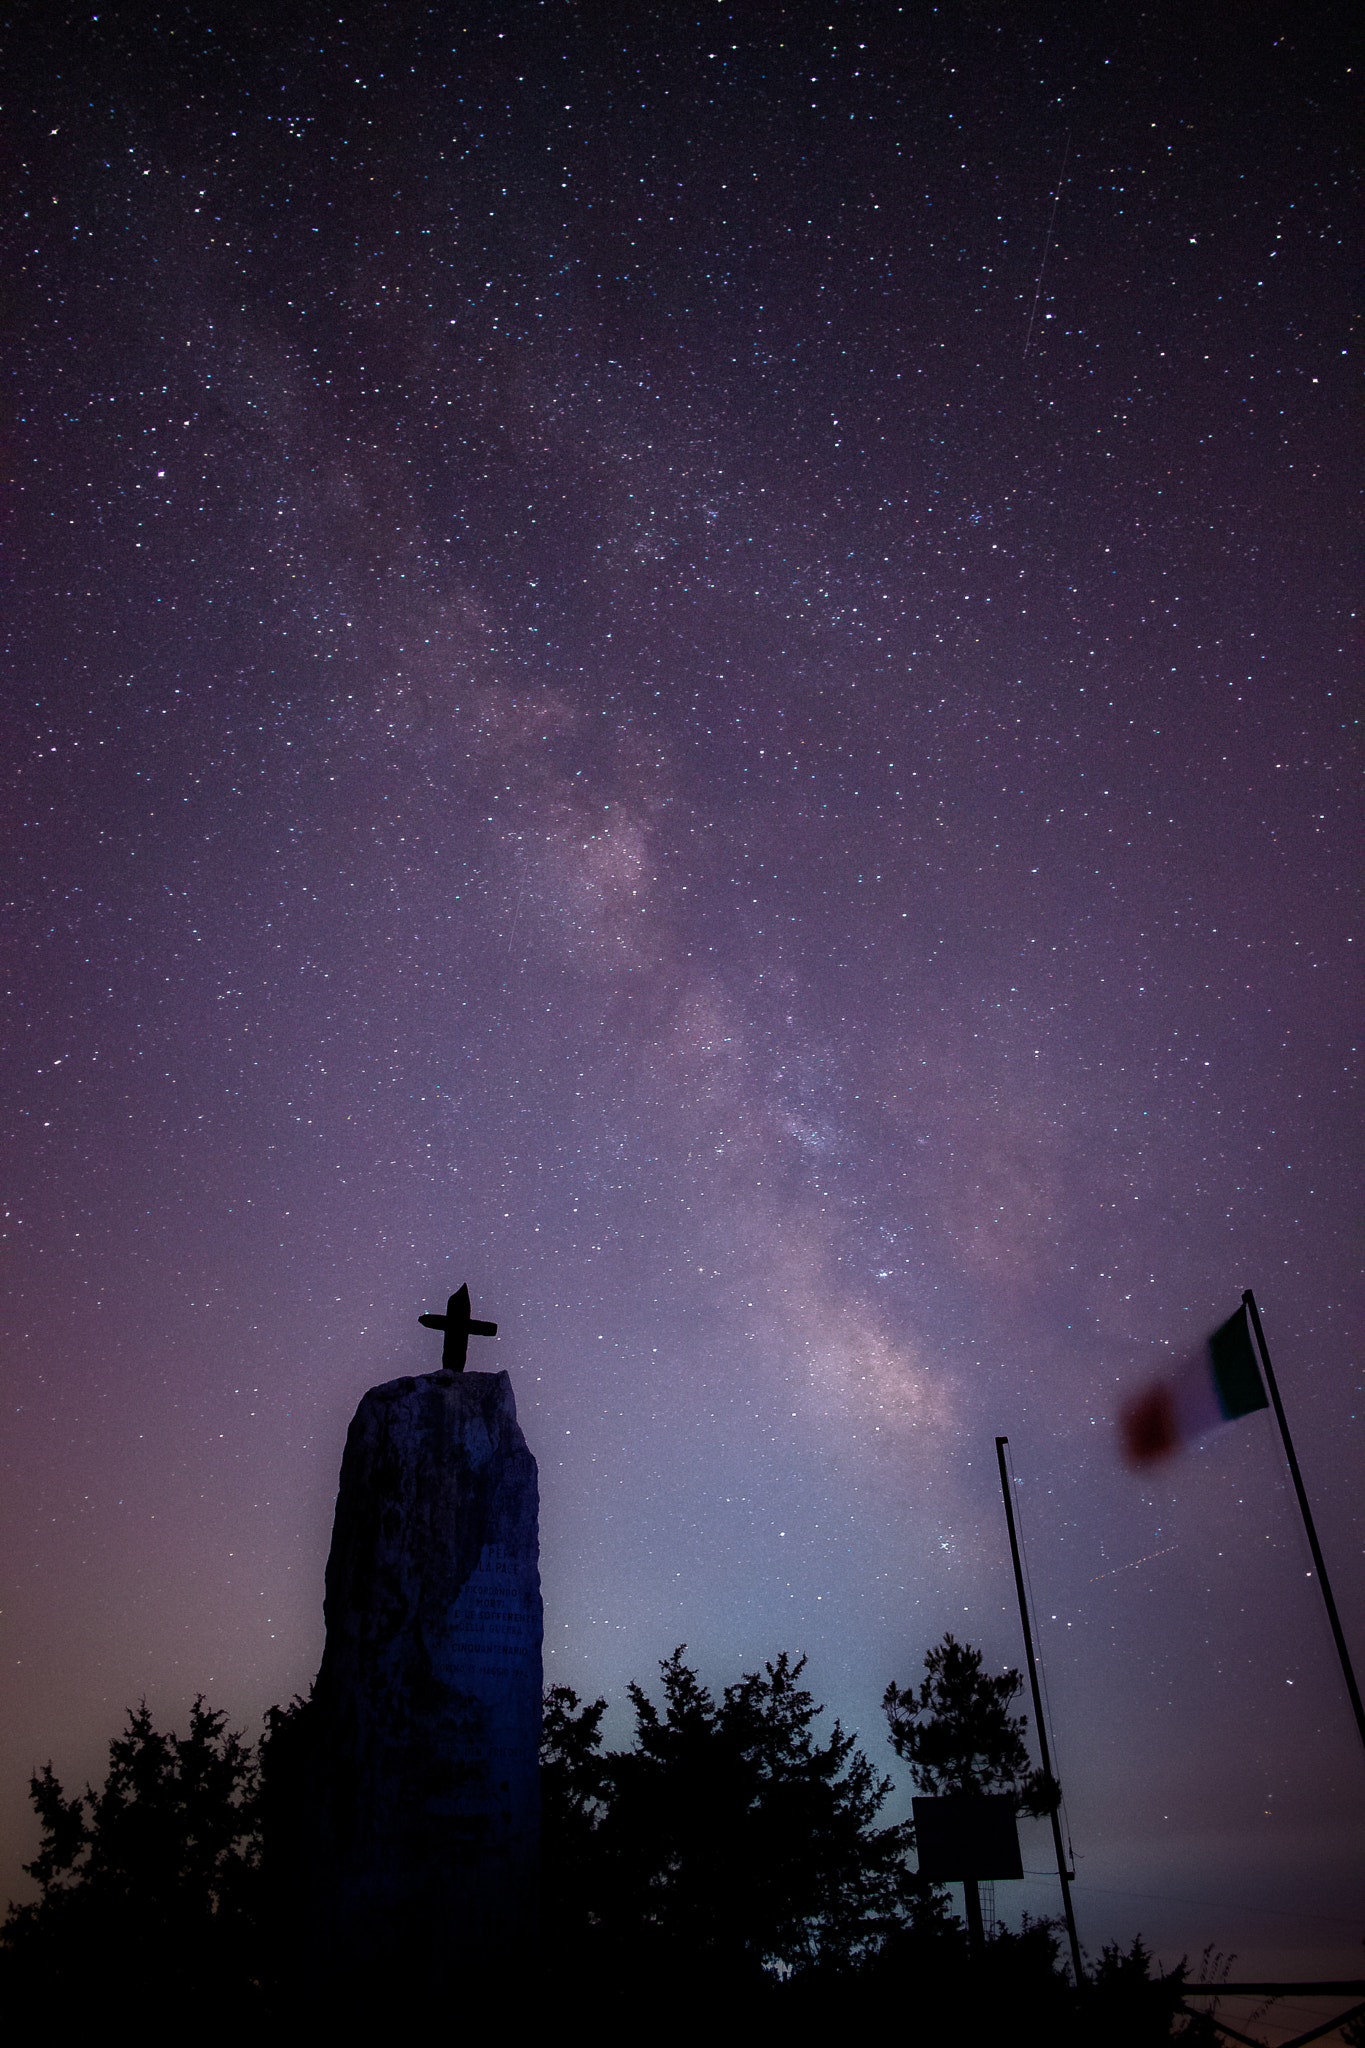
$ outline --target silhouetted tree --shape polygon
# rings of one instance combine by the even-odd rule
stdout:
[[[1189,1973],[1185,1959],[1169,1973],[1152,1975],[1152,1959],[1139,1935],[1127,1953],[1116,1944],[1106,1944],[1077,2003],[1080,2019],[1097,2040],[1103,2040],[1109,2048],[1144,2048],[1176,2038],[1188,2044],[1207,2041],[1211,2048],[1219,2039],[1209,2012],[1186,2017],[1183,1996]]]
[[[636,1684],[629,1688],[637,1722],[632,1750],[601,1756],[599,1725],[605,1703],[583,1708],[567,1689],[555,1689],[546,1702],[548,1776],[544,1779],[547,1904],[576,1891],[569,1918],[611,1962],[611,1972],[694,1984],[701,1972],[712,1992],[758,1991],[819,1968],[851,1969],[923,1902],[923,1889],[905,1866],[908,1831],[902,1826],[879,1828],[875,1820],[890,1790],[837,1722],[822,1744],[811,1729],[822,1710],[799,1681],[805,1664],[785,1655],[727,1688],[718,1703],[686,1663],[682,1646],[662,1666],[663,1710]]]
[[[1026,2027],[1058,2048],[1140,2048],[1214,2038],[1208,2017],[1181,2019],[1185,1967],[1155,1977],[1145,1947],[1107,1948],[1090,1985],[1070,1987],[1047,1922],[1001,1933],[974,1956],[942,1893],[907,1870],[908,1828],[876,1825],[889,1789],[837,1722],[822,1744],[812,1731],[821,1710],[800,1682],[805,1661],[782,1657],[712,1697],[678,1651],[662,1665],[663,1708],[634,1685],[635,1745],[622,1753],[602,1752],[603,1700],[585,1705],[565,1686],[546,1694],[542,1775],[548,2011],[578,1985],[598,2009],[616,1999],[659,2022],[701,2000],[710,2013],[770,2007],[810,2026],[914,2020],[927,2037],[994,2044]],[[50,1764],[30,1784],[43,1835],[31,1865],[40,1898],[11,1910],[0,1934],[0,2012],[50,2030],[54,2012],[79,2020],[127,2014],[155,2028],[206,2011],[239,2027],[269,2010],[281,2023],[316,2024],[326,1988],[292,1981],[287,1956],[307,1863],[294,1854],[317,1764],[310,1704],[273,1709],[256,1754],[199,1699],[185,1739],[157,1731],[144,1704],[112,1743],[105,1786],[68,1799]],[[948,1638],[926,1660],[928,1677],[917,1693],[888,1688],[887,1709],[913,1768],[947,1789],[982,1787],[1043,1799],[1009,1711],[1013,1680],[983,1678],[978,1654]],[[350,2028],[355,2012],[326,2008]]]
[[[918,1691],[889,1684],[882,1700],[894,1749],[908,1763],[920,1792],[933,1795],[997,1793],[1011,1795],[1019,1812],[1037,1815],[1050,1813],[1057,1802],[1058,1786],[1041,1771],[1031,1770],[1024,1739],[1028,1717],[1009,1713],[1010,1703],[1023,1687],[1019,1673],[1010,1669],[993,1678],[982,1671],[982,1653],[948,1634],[925,1657],[926,1676]]]
[[[883,1699],[892,1745],[909,1765],[920,1792],[927,1795],[1001,1795],[1011,1797],[1016,1812],[1047,1814],[1056,1805],[1060,1789],[1044,1771],[1031,1771],[1024,1739],[1027,1717],[1010,1715],[1009,1704],[1021,1688],[1019,1673],[1009,1670],[994,1678],[982,1672],[982,1653],[948,1635],[925,1655],[926,1675],[918,1691],[889,1684]],[[984,1937],[977,1879],[968,1876],[962,1880],[969,1932],[978,1945]]]
[[[998,2048],[998,2044],[1032,2038],[1052,2048],[1161,2048],[1168,2043],[1216,2048],[1219,2038],[1207,2013],[1186,2014],[1182,1999],[1188,1979],[1185,1962],[1166,1974],[1153,1971],[1152,1959],[1139,1937],[1128,1951],[1108,1945],[1086,1983],[1076,1988],[1059,1960],[1058,1928],[1051,1922],[1025,1919],[1019,1931],[1000,1927],[983,1947],[972,1949],[958,1920],[947,1926],[916,1925],[891,1938],[849,1991],[828,2002],[828,2017],[846,2032],[855,2025],[868,2029],[913,2017],[915,2039],[951,2042],[955,2048]]]
[[[837,2016],[846,2028],[855,2021],[866,2028],[914,2017],[913,2039],[953,2043],[953,2048],[1015,2041],[1028,2036],[1056,2048],[1100,2047],[1101,2038],[1075,2035],[1075,1998],[1068,1975],[1058,1966],[1058,1942],[1052,1924],[1026,1918],[1020,1931],[1000,1927],[982,1948],[972,1948],[960,1918],[922,1921],[894,1934],[865,1968],[848,1996],[841,1996]]]
[[[603,1698],[583,1707],[571,1688],[557,1685],[544,1693],[541,1753],[542,1870],[541,1875],[542,1919],[548,1949],[561,1960],[580,1953],[600,1920],[602,1886],[597,1834],[607,1790],[600,1727],[607,1703]]]
[[[39,1854],[25,1869],[41,1888],[37,1901],[11,1908],[0,1935],[8,1990],[16,2001],[59,1977],[78,1993],[82,1985],[114,2010],[124,2001],[170,2000],[211,1989],[216,1996],[248,1992],[254,1984],[260,1839],[255,1754],[200,1697],[191,1711],[189,1733],[183,1738],[157,1732],[145,1704],[129,1714],[127,1731],[110,1742],[108,1774],[103,1789],[68,1798],[49,1764],[31,1782],[31,1797],[43,1830]]]

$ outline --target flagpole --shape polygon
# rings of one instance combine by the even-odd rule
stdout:
[[[1049,1752],[1014,1515],[1005,1461],[1006,1436],[995,1438],[1011,1550],[1043,1771],[1048,1779],[1054,1782]],[[1077,1987],[1085,1983],[1057,1805],[1052,1807],[1050,1817],[1060,1883]]]
[[[1253,1293],[1248,1288],[1241,1298],[1250,1315],[1270,1396],[1281,1434],[1334,1640],[1363,1746],[1365,1742],[1365,1711],[1336,1607],[1267,1347]]]

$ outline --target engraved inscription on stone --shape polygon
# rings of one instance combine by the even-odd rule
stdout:
[[[523,1704],[539,1688],[541,1667],[541,1612],[539,1596],[523,1568],[501,1544],[486,1545],[455,1603],[449,1627],[456,1662],[452,1676],[489,1701],[497,1700],[499,1741],[469,1745],[465,1753],[495,1765],[533,1771],[538,1768],[539,1728],[535,1715],[526,1712]],[[489,1773],[496,1782],[496,1768]]]
[[[455,1633],[498,1644],[503,1654],[527,1656],[540,1648],[535,1634],[538,1622],[533,1599],[524,1591],[524,1577],[502,1547],[486,1545],[457,1602],[452,1626]]]

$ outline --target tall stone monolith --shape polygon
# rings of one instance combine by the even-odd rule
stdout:
[[[312,1929],[309,1947],[327,1972],[370,1977],[397,1968],[406,1983],[455,1984],[468,1970],[535,1951],[538,1859],[542,1614],[538,1566],[538,1470],[518,1423],[507,1373],[442,1372],[376,1386],[361,1402],[347,1436],[326,1579],[326,1644],[310,1710],[314,1816],[305,1915]]]

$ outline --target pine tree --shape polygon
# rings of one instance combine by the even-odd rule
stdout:
[[[50,1764],[30,1784],[31,1797],[43,1831],[38,1856],[24,1869],[41,1887],[38,1900],[11,1909],[0,1933],[6,1983],[15,1999],[71,1976],[115,2010],[124,2001],[145,2011],[148,1997],[168,2001],[210,1989],[217,1998],[248,1990],[253,1980],[259,1855],[258,1775],[254,1752],[225,1727],[226,1715],[206,1709],[201,1696],[191,1711],[189,1733],[183,1738],[157,1732],[145,1703],[129,1715],[126,1733],[111,1740],[105,1786],[68,1799]]]
[[[599,1755],[602,1702],[584,1709],[566,1688],[546,1696],[549,1773],[545,1811],[547,1894],[593,1947],[599,1972],[619,1983],[697,1985],[743,1995],[814,1970],[851,1968],[916,1908],[922,1890],[905,1865],[908,1830],[875,1824],[889,1788],[838,1723],[819,1741],[813,1726],[822,1710],[800,1682],[805,1662],[785,1655],[727,1688],[718,1702],[685,1661],[685,1645],[661,1665],[662,1708],[637,1684],[629,1688],[637,1721],[633,1749]]]
[[[1031,1771],[1025,1741],[1026,1717],[1009,1713],[1010,1703],[1022,1688],[1019,1674],[1011,1669],[993,1678],[982,1671],[982,1653],[947,1634],[925,1657],[926,1675],[918,1691],[889,1684],[882,1700],[894,1749],[908,1763],[921,1794],[940,1796],[1008,1795],[1016,1813],[1043,1814],[1054,1810],[1060,1789],[1043,1771]],[[979,1947],[984,1937],[978,1880],[964,1876],[964,1900],[971,1939]]]
[[[957,1641],[951,1633],[925,1655],[926,1676],[918,1691],[889,1684],[882,1700],[894,1749],[908,1764],[922,1794],[999,1794],[1011,1795],[1017,1811],[1037,1816],[1051,1812],[1057,1801],[1057,1786],[1041,1771],[1031,1771],[1025,1740],[1027,1716],[1010,1714],[1009,1705],[1023,1687],[1019,1673],[1010,1669],[993,1678],[982,1672],[982,1652]]]

